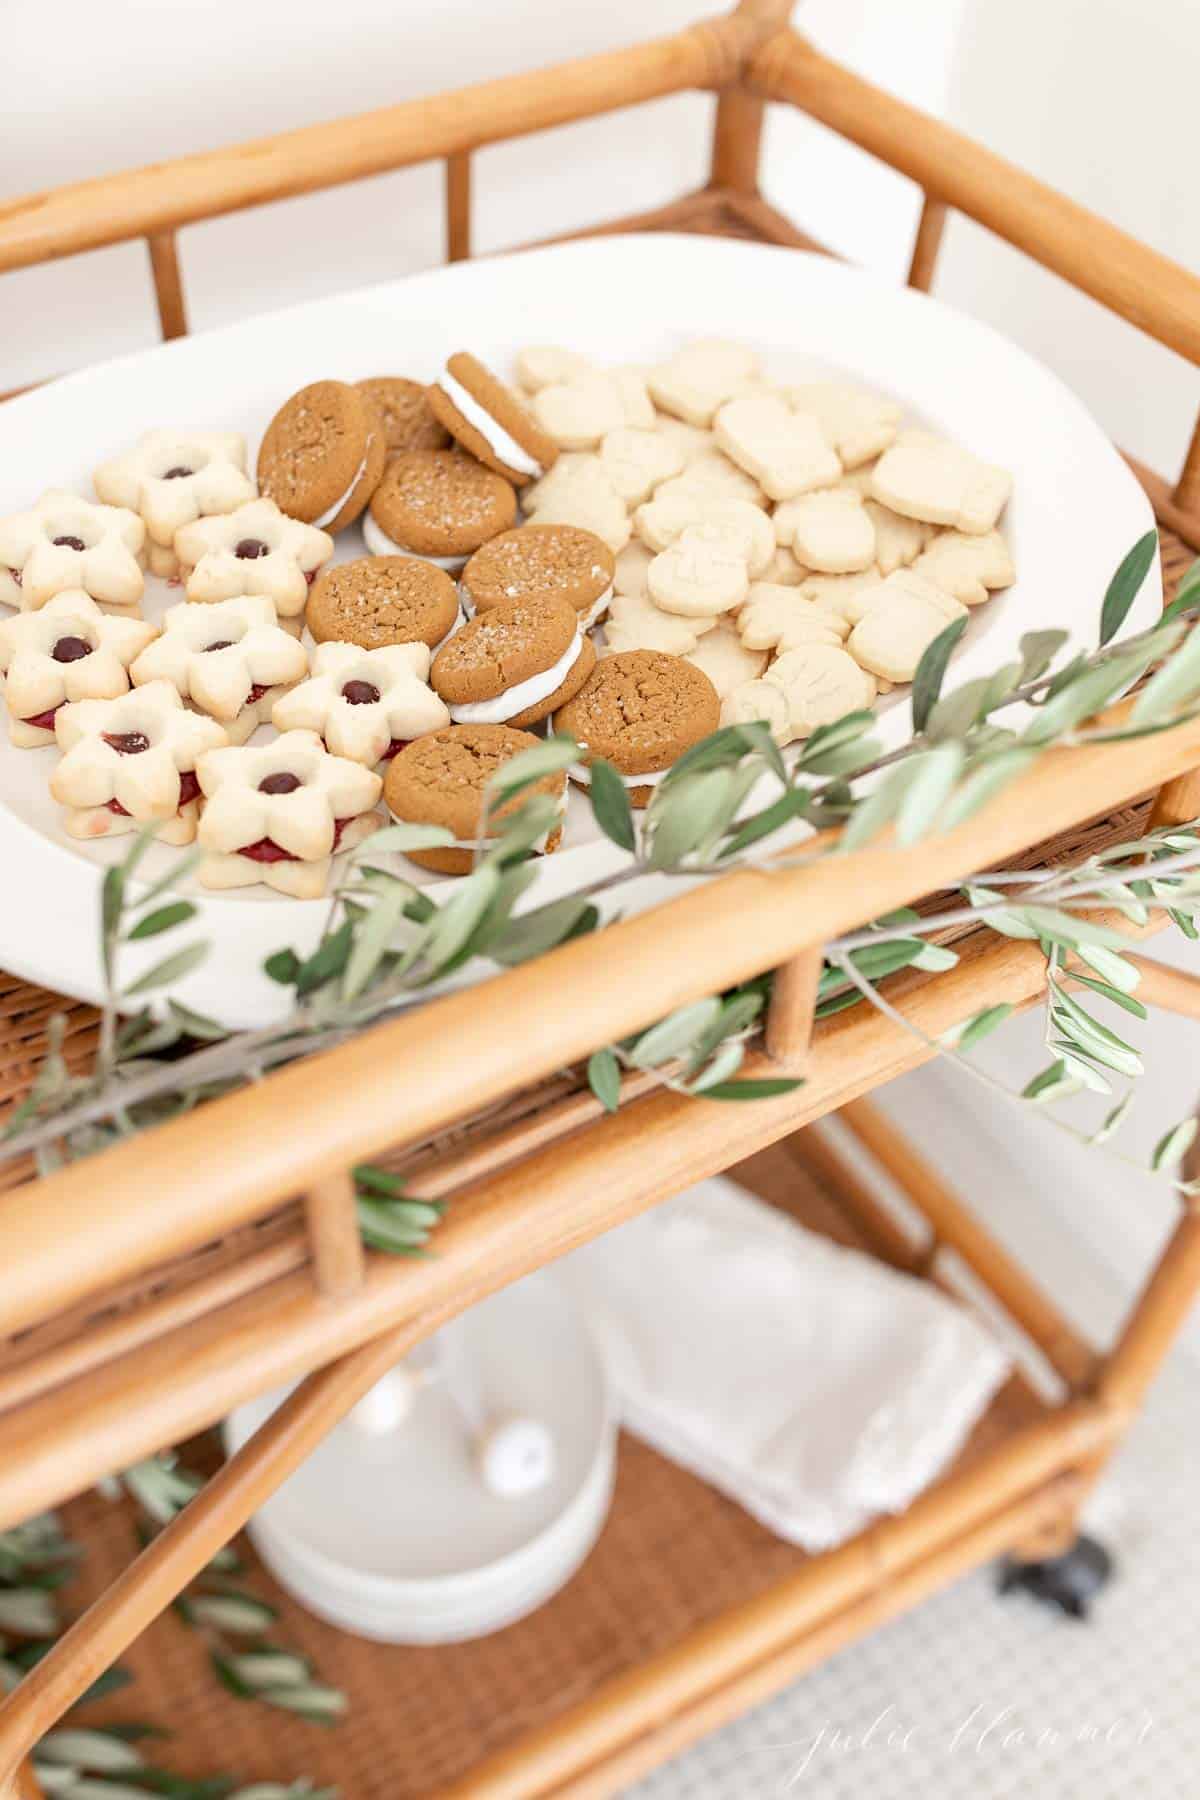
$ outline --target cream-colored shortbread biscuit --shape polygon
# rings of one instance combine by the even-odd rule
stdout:
[[[610,604],[609,614],[603,625],[604,655],[633,650],[653,650],[669,655],[686,655],[716,623],[717,615],[685,617],[663,611],[648,595],[622,594],[618,591]]]
[[[785,546],[777,545],[773,557],[762,574],[761,579],[776,585],[797,586],[804,581],[810,572],[796,558],[792,550]]]
[[[998,466],[985,463],[954,444],[942,443],[895,443],[875,465],[872,484],[873,496],[898,513],[933,524],[948,526],[974,535],[991,531],[1011,493],[1012,477]]]
[[[865,669],[891,682],[910,682],[926,646],[951,622],[965,614],[966,608],[946,591],[912,569],[897,571],[862,597],[866,606],[848,641],[847,650]]]
[[[835,450],[845,469],[850,470],[874,459],[895,440],[902,416],[902,408],[884,395],[846,383],[816,382],[786,389],[787,397],[795,411],[815,417],[825,437]]]
[[[535,516],[539,524],[568,524],[590,531],[600,538],[615,555],[628,544],[633,529],[623,503],[606,481],[602,487],[587,480],[576,488],[566,484],[550,502],[541,501]]]
[[[646,430],[653,429],[658,418],[647,386],[648,367],[628,365],[612,369],[610,375],[624,411],[626,425],[633,429]]]
[[[150,537],[163,547],[172,547],[175,533],[198,518],[231,512],[256,496],[255,483],[246,472],[246,440],[239,433],[156,430],[145,434],[134,447],[99,466],[92,479],[99,498],[109,504],[129,508],[140,514]]]
[[[710,430],[694,426],[665,414],[658,414],[655,424],[655,431],[675,445],[682,455],[685,466],[714,450],[715,443]]]
[[[746,557],[721,527],[704,524],[687,527],[671,546],[654,557],[647,574],[648,595],[665,610],[688,617],[713,616],[739,607],[746,597],[750,583]]]
[[[862,616],[861,597],[880,587],[880,578],[877,570],[872,569],[856,574],[843,576],[812,574],[800,582],[795,590],[798,598],[839,615],[850,624],[854,624]]]
[[[298,638],[279,626],[273,601],[266,595],[244,595],[199,606],[185,600],[167,609],[162,618],[162,634],[144,649],[130,668],[135,687],[164,680],[171,682],[186,702],[224,724],[231,744],[243,744],[259,725],[269,722],[273,705],[287,687],[308,673],[308,657]]]
[[[736,626],[727,618],[719,618],[714,629],[705,633],[694,650],[685,653],[685,659],[691,662],[706,674],[720,697],[725,698],[738,688],[758,678],[766,667],[768,659],[767,652],[749,648],[739,635]]]
[[[617,596],[644,597],[648,594],[647,573],[653,554],[640,540],[634,539],[617,554],[615,560],[614,588]]]
[[[990,592],[1010,586],[1016,580],[1016,571],[1007,545],[998,531],[975,535],[948,531],[937,535],[913,564],[914,572],[924,575],[964,604],[970,606],[981,604],[988,599]]]
[[[684,465],[682,452],[666,438],[651,430],[623,427],[607,434],[600,445],[600,459],[615,491],[627,506],[634,507],[647,500],[658,485],[681,472]]]
[[[567,452],[562,454],[544,476],[521,489],[520,504],[525,516],[535,516],[541,506],[555,503],[563,492],[575,494],[580,487],[590,485],[600,493],[611,494],[613,490],[598,453],[593,452]]]
[[[144,620],[105,612],[83,590],[63,590],[35,611],[20,613],[0,623],[0,660],[10,741],[20,748],[35,748],[55,743],[55,715],[62,704],[87,699],[112,699],[126,692],[130,685],[128,666],[156,635],[158,626]]]
[[[627,425],[625,405],[619,387],[605,372],[589,371],[568,381],[547,385],[534,395],[531,402],[532,411],[544,431],[564,450],[585,450],[597,448],[606,434]]]
[[[760,485],[745,471],[739,468],[715,446],[691,460],[679,475],[660,485],[655,497],[670,498],[677,494],[699,494],[720,499],[738,499],[765,508],[767,499]]]
[[[791,649],[808,642],[842,643],[851,627],[838,613],[798,597],[798,589],[764,581],[751,583],[748,596],[737,615],[737,628],[746,646],[753,650]]]
[[[759,722],[766,723],[777,743],[782,746],[791,742],[796,734],[793,730],[788,699],[780,687],[760,678],[743,684],[722,698],[720,721],[722,727]]]
[[[842,648],[818,643],[791,650],[773,661],[762,679],[780,689],[787,701],[793,737],[805,737],[820,726],[832,723],[850,712],[871,707],[876,697],[876,684],[873,676]]]
[[[528,393],[533,394],[548,386],[567,383],[577,378],[594,372],[594,367],[587,358],[567,348],[547,345],[528,346],[517,353],[515,371],[518,384]]]
[[[635,529],[645,544],[656,553],[665,550],[687,530],[700,525],[708,525],[723,532],[745,558],[751,578],[756,578],[765,571],[774,554],[775,544],[771,521],[763,511],[746,501],[710,498],[705,492],[677,492],[672,496],[655,498],[639,507],[634,518]]]
[[[260,497],[230,513],[204,518],[183,527],[176,535],[174,548],[185,577],[187,599],[205,603],[251,594],[270,596],[281,619],[295,617],[304,611],[312,580],[333,555],[334,541],[327,533],[284,514],[273,500]]]
[[[48,491],[30,510],[0,518],[0,602],[33,611],[62,590],[82,590],[102,604],[125,608],[137,607],[143,593],[144,579],[139,559],[144,552],[145,526],[138,513],[128,508],[100,504],[63,491]]]
[[[757,373],[757,355],[745,347],[720,340],[706,340],[692,344],[677,352],[666,362],[651,370],[648,377],[648,387],[655,404],[668,413],[696,427],[708,426],[723,403],[742,391]]]
[[[367,651],[348,643],[328,642],[315,646],[311,676],[282,696],[274,705],[271,721],[281,733],[299,729],[316,731],[333,753],[370,767],[395,751],[394,747],[450,725],[450,711],[428,683],[431,652],[424,643],[390,645]]]
[[[719,445],[738,465],[757,480],[771,500],[780,501],[836,483],[842,472],[841,463],[813,416],[793,413],[784,401],[775,396],[751,394],[728,401],[717,413],[713,431]]]
[[[875,563],[882,575],[889,575],[899,568],[911,565],[935,533],[936,528],[918,520],[907,518],[872,498],[866,498],[865,508],[875,531]]]
[[[783,502],[777,507],[773,521],[776,537],[791,548],[798,561],[816,573],[837,574],[858,573],[874,565],[876,558],[875,528],[861,497],[851,489],[839,487],[824,489]]]

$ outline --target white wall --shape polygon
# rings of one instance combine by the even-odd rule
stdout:
[[[116,10],[84,0],[10,6],[5,23],[6,190],[11,194],[253,136],[672,30],[703,11],[703,0],[616,0],[568,7],[545,0],[337,0],[124,0]],[[821,46],[926,108],[946,113],[1194,267],[1200,257],[1189,134],[1200,23],[1190,0],[809,0],[796,14]],[[440,170],[426,168],[189,229],[181,238],[192,321],[199,328],[292,298],[328,292],[430,264],[441,258]],[[1027,1114],[1013,1115],[942,1067],[895,1085],[887,1100],[1018,1243],[1091,1217],[1114,1263],[1129,1276],[1165,1229],[1173,1208],[1158,1186],[1075,1148]],[[990,318],[1058,368],[1126,446],[1165,468],[1178,458],[1200,396],[1197,374],[966,224],[953,226],[939,292]],[[648,205],[703,179],[711,98],[688,96],[489,151],[476,158],[477,243],[489,249]],[[0,280],[0,388],[154,340],[156,330],[141,247],[135,244]],[[767,134],[767,193],[834,248],[899,277],[905,267],[918,204],[911,185],[798,115],[775,115]],[[1167,1020],[1141,1032],[1155,1070],[1132,1142],[1141,1149],[1196,1098],[1196,1034]],[[1017,1083],[1038,1064],[1037,1021],[1024,1020],[987,1046],[986,1061]]]

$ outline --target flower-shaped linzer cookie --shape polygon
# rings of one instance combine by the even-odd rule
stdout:
[[[118,505],[103,505],[64,491],[48,491],[30,510],[0,518],[0,602],[34,611],[60,591],[81,589],[97,601],[112,607],[135,608],[142,597],[145,582],[139,558],[144,548],[145,526],[136,512]]]
[[[135,687],[163,679],[171,682],[183,699],[224,724],[230,743],[243,744],[260,723],[266,723],[285,688],[307,674],[307,655],[297,638],[278,625],[273,602],[265,595],[248,595],[198,607],[185,600],[167,609],[162,619],[163,633],[141,653],[130,668]]]
[[[157,681],[110,700],[88,699],[64,705],[56,715],[56,738],[64,753],[49,782],[52,795],[66,810],[64,826],[70,836],[92,838],[137,830],[149,822],[161,821],[156,834],[161,842],[176,845],[190,842],[196,833],[198,787],[197,758],[228,740],[220,724],[187,709],[175,688],[167,681]]]
[[[369,767],[398,753],[411,740],[446,727],[452,720],[446,704],[427,684],[431,654],[424,642],[393,645],[369,650],[342,642],[319,643],[313,656],[313,674],[275,702],[271,720],[282,733],[298,729],[316,730],[332,753]]]
[[[9,740],[20,748],[34,748],[55,743],[55,714],[64,703],[88,699],[114,699],[130,687],[129,665],[155,636],[158,627],[139,619],[105,614],[83,590],[64,590],[35,612],[21,613],[0,623],[0,664],[9,714]]]
[[[197,772],[207,802],[201,822],[200,842],[207,852],[199,871],[202,884],[220,889],[262,882],[292,897],[313,898],[324,892],[334,853],[364,839],[381,821],[371,810],[382,791],[381,777],[357,763],[330,754],[314,731],[288,731],[265,747],[217,749],[202,758]]]
[[[133,448],[100,465],[92,478],[98,496],[109,504],[130,508],[139,513],[153,542],[172,547],[176,532],[199,518],[229,513],[255,497],[256,485],[246,471],[245,439],[238,433],[156,430],[146,433]]]
[[[187,598],[192,601],[214,602],[246,594],[265,594],[273,600],[281,620],[300,620],[313,579],[333,555],[334,541],[326,532],[285,515],[274,501],[261,497],[222,515],[203,518],[181,528],[175,538],[175,549],[185,574]]]

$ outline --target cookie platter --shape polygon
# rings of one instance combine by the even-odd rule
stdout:
[[[243,884],[242,840],[270,842],[257,764],[291,730],[338,817],[353,817],[342,846],[373,827],[381,782],[395,816],[426,820],[442,761],[437,738],[513,720],[540,732],[555,711],[582,741],[625,708],[620,688],[665,685],[680,737],[623,772],[659,773],[674,753],[724,720],[765,717],[785,742],[838,712],[875,703],[885,743],[902,743],[911,728],[904,679],[928,637],[968,608],[955,678],[986,672],[1012,656],[1023,633],[1050,625],[1086,634],[1112,567],[1152,520],[1144,495],[1091,416],[1053,375],[990,329],[928,298],[819,257],[750,244],[646,236],[585,242],[445,269],[251,320],[103,365],[19,399],[0,411],[1,516],[30,510],[48,490],[132,508],[151,484],[157,495],[142,596],[108,633],[118,660],[147,659],[125,698],[83,701],[67,730],[0,746],[0,836],[5,852],[2,959],[13,971],[84,999],[100,994],[96,923],[100,874],[130,840],[67,836],[63,813],[103,810],[110,798],[85,741],[135,735],[149,702],[154,734],[192,733],[209,805],[232,818],[211,859]],[[386,763],[325,752],[322,687],[365,679],[340,639],[368,556],[437,555],[433,538],[404,543],[407,478],[356,416],[320,421],[324,435],[286,403],[300,390],[366,381],[384,371],[441,388],[440,412],[462,448],[411,453],[470,470],[470,506],[492,508],[476,535],[482,545],[530,519],[545,533],[591,530],[604,544],[591,575],[617,564],[607,621],[587,617],[606,592],[558,594],[535,632],[496,567],[473,622],[440,620],[439,672],[414,642],[387,650],[414,744]],[[271,950],[314,945],[329,908],[292,864],[275,885],[194,888],[214,952],[179,990],[179,998],[232,1024],[261,1023],[287,1002],[261,970]],[[263,487],[284,511],[265,535],[290,552],[290,576],[273,585],[266,551],[251,551],[258,595],[249,607],[227,586],[193,591],[218,564],[222,522],[255,501],[256,456]],[[571,794],[558,853],[541,858],[534,900],[548,899],[606,872],[623,854],[599,835],[578,792]],[[211,691],[233,628],[240,644],[255,630],[270,650],[230,748]],[[240,435],[249,455],[207,458],[205,489],[158,463],[199,432]],[[1132,633],[1153,619],[1162,591],[1154,569],[1124,627]],[[450,572],[410,573],[444,607],[463,558],[443,555]],[[84,764],[79,785],[56,800],[49,787],[60,758]],[[513,413],[486,371],[519,382],[532,415]],[[215,604],[243,613],[214,635],[191,623]],[[621,903],[648,905],[665,896],[665,880],[647,877]],[[18,588],[3,593],[6,619],[38,618]],[[396,857],[394,865],[419,883],[455,878]],[[153,847],[142,865],[153,880],[179,851]],[[341,710],[358,727],[375,706]],[[334,550],[313,551],[327,524]],[[604,749],[621,769],[620,741]]]

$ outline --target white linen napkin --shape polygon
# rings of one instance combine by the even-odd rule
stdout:
[[[850,1537],[879,1513],[901,1511],[951,1460],[1012,1366],[1009,1354],[971,1314],[928,1284],[810,1232],[725,1179],[715,1177],[566,1258],[558,1267],[602,1344],[627,1428],[743,1506],[769,1529],[813,1552]]]

